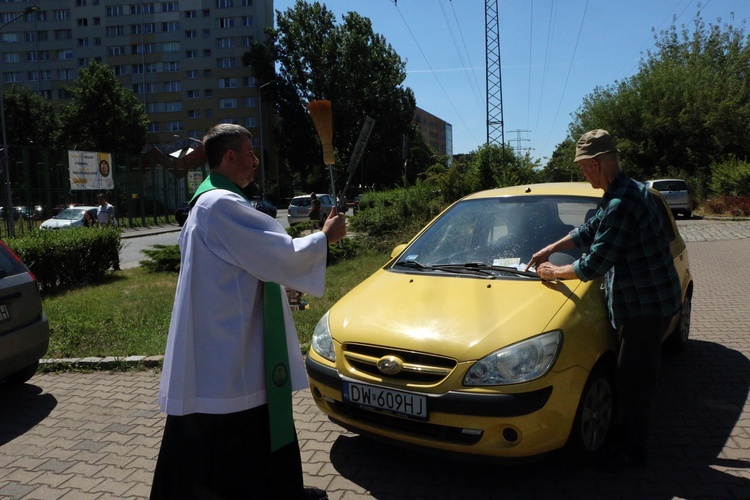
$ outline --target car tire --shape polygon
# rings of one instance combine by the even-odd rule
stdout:
[[[10,375],[4,380],[7,385],[19,385],[23,384],[32,378],[36,373],[39,365],[38,361],[31,365]]]
[[[685,351],[689,338],[690,330],[692,303],[692,298],[690,293],[688,293],[683,301],[679,321],[677,326],[666,341],[664,345],[667,350],[674,353]]]
[[[591,373],[582,393],[571,433],[568,442],[568,449],[574,457],[586,460],[591,460],[599,456],[606,442],[613,425],[615,412],[614,397],[614,374],[598,365]]]

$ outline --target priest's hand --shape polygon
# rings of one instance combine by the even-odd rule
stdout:
[[[322,231],[326,236],[328,243],[331,244],[343,239],[346,235],[346,218],[345,214],[338,214],[336,210],[331,210],[323,226]]]

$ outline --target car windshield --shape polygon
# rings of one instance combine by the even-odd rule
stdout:
[[[67,208],[59,213],[55,218],[57,219],[70,220],[77,220],[83,218],[84,209],[71,208]]]
[[[472,199],[459,202],[437,220],[404,251],[392,267],[397,270],[451,272],[459,272],[463,274],[496,276],[495,270],[523,270],[534,252],[566,235],[596,213],[598,199],[594,198],[555,196],[525,196]],[[570,263],[582,256],[582,250],[573,249],[560,256],[556,263]]]

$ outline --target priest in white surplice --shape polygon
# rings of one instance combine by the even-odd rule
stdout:
[[[258,161],[252,149],[250,132],[238,125],[220,124],[211,129],[202,141],[211,171],[190,202],[192,208],[179,236],[181,262],[159,393],[159,406],[168,415],[150,497],[156,498],[326,498],[324,491],[303,487],[300,453],[290,417],[286,431],[289,439],[274,443],[274,424],[286,419],[273,416],[270,381],[281,387],[286,383],[286,393],[308,386],[298,340],[284,286],[319,297],[324,291],[327,246],[345,237],[345,216],[331,213],[321,232],[293,240],[276,220],[251,207],[241,190],[254,180]],[[284,362],[273,361],[272,377],[266,370],[271,342],[285,337],[274,349],[281,349]],[[289,396],[285,412],[291,416]]]

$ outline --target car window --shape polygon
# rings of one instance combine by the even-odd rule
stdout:
[[[15,258],[5,246],[4,244],[0,244],[0,278],[21,274],[27,271],[22,264]]]
[[[464,264],[468,262],[480,262],[490,265],[513,266],[529,262],[533,253],[564,236],[570,231],[584,222],[590,210],[595,209],[599,200],[595,198],[525,196],[521,197],[489,198],[466,200],[458,203],[445,213],[402,253],[399,261],[414,260],[425,266],[448,264]],[[570,251],[571,258],[580,258],[581,250]]]
[[[659,191],[687,191],[687,184],[683,181],[679,181],[662,181],[654,182],[652,187]]]
[[[308,197],[299,197],[293,198],[291,202],[290,201],[290,205],[294,206],[303,207],[310,206],[311,204],[311,199],[308,195]]]
[[[68,220],[77,220],[82,218],[85,210],[73,208],[69,208],[60,212],[55,218],[59,219]]]

